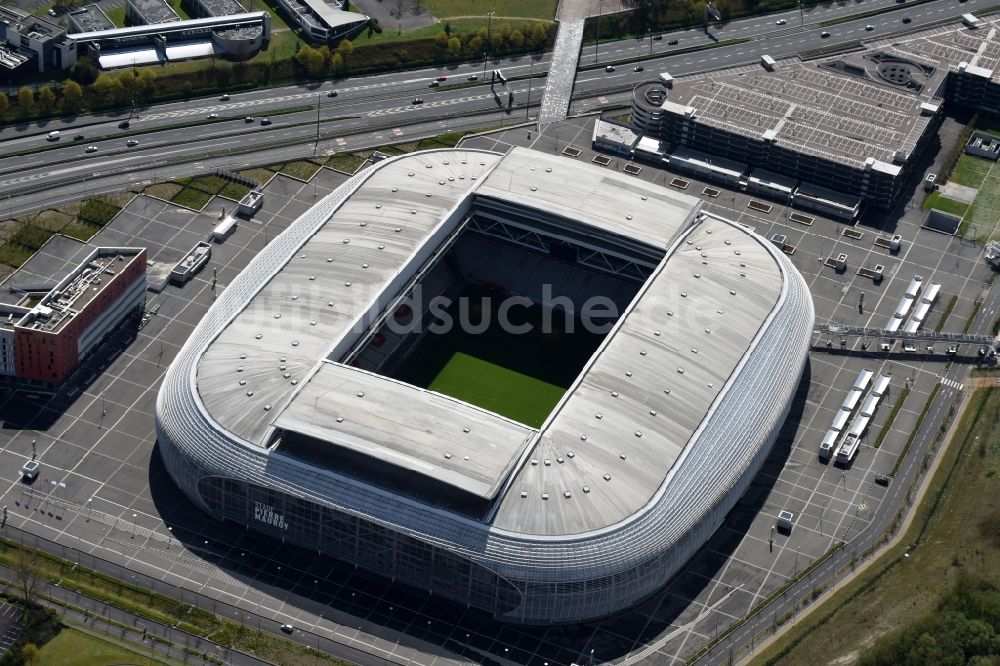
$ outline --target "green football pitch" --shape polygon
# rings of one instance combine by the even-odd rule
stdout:
[[[455,352],[426,388],[470,403],[532,427],[540,427],[565,392],[563,388],[460,352]]]

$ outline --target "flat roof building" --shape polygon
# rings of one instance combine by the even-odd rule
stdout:
[[[146,248],[123,248],[101,247],[93,250],[53,286],[45,286],[43,291],[27,291],[16,303],[0,305],[0,333],[2,352],[10,348],[9,358],[14,362],[0,363],[0,373],[21,382],[51,385],[65,381],[81,361],[103,339],[144,306],[146,285]]]
[[[23,71],[46,72],[56,71],[70,67],[76,62],[76,43],[67,37],[67,31],[57,24],[11,7],[0,6],[0,69],[6,70],[11,78]]]
[[[366,27],[370,19],[365,15],[345,10],[340,2],[329,3],[322,0],[277,0],[279,6],[290,20],[301,29],[304,37],[317,42],[336,42],[355,35]]]
[[[165,0],[126,0],[126,26],[154,25],[179,21],[180,17],[174,11]]]
[[[117,27],[97,4],[92,4],[77,9],[71,10],[67,15],[74,32],[90,32],[104,30],[112,30]]]

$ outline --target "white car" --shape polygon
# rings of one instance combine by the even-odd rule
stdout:
[[[868,31],[872,31],[875,29],[873,25],[869,24],[865,26],[865,30]]]
[[[216,119],[218,118],[218,114],[214,113],[211,113],[206,116],[208,120],[209,119]]]
[[[129,147],[133,147],[139,144],[138,140],[134,139],[128,139],[126,145]]]
[[[784,25],[788,22],[784,19],[779,19],[775,22],[776,24],[777,25]]]
[[[283,624],[280,628],[282,632],[286,633],[287,634],[292,634],[294,630],[294,629],[293,625],[289,624]]]
[[[97,152],[98,149],[97,146],[91,145],[86,147],[85,151],[86,153],[90,153]]]
[[[26,461],[22,466],[20,471],[22,476],[22,479],[26,481],[34,481],[38,476],[40,469],[40,463],[36,460],[32,459]]]

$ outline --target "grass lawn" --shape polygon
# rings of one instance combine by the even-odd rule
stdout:
[[[489,11],[494,11],[496,15],[495,21],[501,17],[553,19],[559,0],[505,0],[501,4],[493,0],[424,0],[423,5],[435,18],[442,19],[459,16],[485,16]]]
[[[106,14],[111,21],[118,27],[124,27],[126,10],[124,6],[120,7],[116,7],[105,11]]]
[[[923,205],[925,209],[935,209],[961,217],[964,217],[969,208],[969,204],[945,197],[938,191],[934,191],[926,197]]]
[[[822,664],[855,662],[861,650],[889,631],[909,623],[936,606],[943,590],[951,587],[962,572],[972,574],[1000,587],[1000,493],[996,492],[1000,463],[1000,389],[986,389],[975,392],[947,453],[917,511],[916,518],[900,545],[812,614],[752,663]],[[901,557],[907,547],[911,557]]]
[[[958,184],[977,188],[981,186],[988,173],[993,162],[984,158],[972,155],[963,154],[959,159],[954,169],[949,177],[949,182],[954,182]]]
[[[112,664],[127,664],[135,666],[160,666],[163,662],[155,661],[140,654],[73,629],[68,628],[62,630],[58,635],[41,648],[39,664],[43,666],[104,666]]]
[[[182,20],[188,20],[192,18],[181,6],[182,0],[168,0],[169,5],[180,18]]]
[[[562,388],[457,351],[429,385],[428,389],[451,396],[515,420],[528,426],[539,427],[566,391]]]

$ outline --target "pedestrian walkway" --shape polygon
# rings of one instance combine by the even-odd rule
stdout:
[[[584,29],[584,18],[560,22],[550,64],[539,116],[539,126],[566,119],[568,112],[578,64]]]

